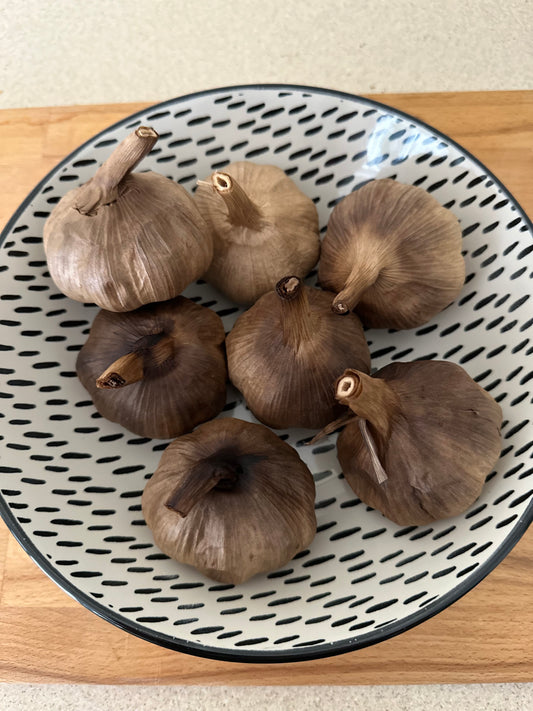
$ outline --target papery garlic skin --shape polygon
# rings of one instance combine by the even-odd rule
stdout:
[[[152,172],[138,173],[130,172],[157,140],[156,132],[146,127],[141,127],[124,141],[86,184],[67,193],[54,208],[44,227],[44,246],[51,277],[61,291],[74,300],[95,303],[103,309],[114,312],[131,311],[145,304],[167,300],[179,294],[193,281],[203,275],[210,263],[213,253],[212,236],[193,199],[182,186],[161,175]]]
[[[332,294],[306,286],[295,276],[281,279],[276,289],[260,298],[255,305],[239,317],[226,341],[229,373],[230,379],[243,395],[249,408],[260,421],[276,429],[291,427],[321,428],[342,413],[344,408],[335,401],[333,383],[349,364],[357,363],[357,367],[366,372],[370,371],[370,355],[361,324],[355,313],[340,317],[331,311]]]
[[[157,545],[165,554],[178,561],[193,566],[209,578],[225,583],[240,584],[257,574],[272,571],[288,563],[294,555],[309,546],[316,532],[316,518],[314,509],[315,487],[312,475],[295,450],[263,426],[231,418],[221,418],[200,426],[191,434],[178,438],[167,447],[155,472],[145,487],[142,499],[143,514]],[[215,469],[219,459],[229,472],[234,467],[236,474],[230,483],[220,489],[216,485],[201,495],[184,517],[166,506],[174,491],[185,483],[199,464],[206,461]]]
[[[405,185],[389,179],[377,179],[343,198],[332,211],[322,245],[319,269],[319,282],[323,288],[337,293],[333,306],[340,314],[355,309],[365,325],[370,327],[404,329],[421,326],[451,303],[458,295],[464,283],[465,273],[460,226],[456,217],[421,187]]]
[[[458,515],[465,511],[479,496],[487,476],[493,469],[500,457],[502,412],[495,400],[458,365],[441,361],[420,361],[411,363],[396,363],[386,366],[371,377],[349,369],[339,381],[352,379],[358,384],[353,394],[347,396],[337,389],[337,397],[352,409],[356,417],[341,432],[337,441],[337,453],[345,479],[360,499],[399,525],[418,525]],[[358,424],[361,418],[365,419],[384,477],[380,479],[369,447]]]
[[[225,331],[220,317],[209,309],[196,304],[183,296],[165,302],[148,305],[129,313],[99,312],[94,320],[89,337],[78,355],[76,366],[78,377],[89,392],[98,411],[108,419],[143,437],[164,438],[175,437],[192,430],[196,425],[217,415],[225,404],[227,375],[224,348]],[[124,362],[124,357],[138,356],[129,362]],[[112,364],[116,366],[117,373],[109,372]]]
[[[276,283],[287,273],[304,278],[318,261],[320,248],[318,216],[315,205],[280,168],[270,165],[260,165],[244,161],[228,165],[223,172],[216,172],[207,179],[200,181],[195,196],[196,202],[212,232],[214,245],[213,258],[205,278],[231,300],[239,304],[249,305],[255,302],[259,297],[275,288]]]

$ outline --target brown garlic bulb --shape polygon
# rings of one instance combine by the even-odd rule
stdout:
[[[155,472],[145,487],[142,499],[143,514],[158,546],[165,554],[176,560],[193,566],[212,579],[226,583],[238,584],[261,572],[271,571],[287,563],[292,557],[310,544],[316,532],[316,520],[314,508],[315,486],[311,473],[293,448],[264,426],[230,418],[220,418],[200,426],[191,434],[178,438],[167,447]]]
[[[182,186],[161,175],[151,172],[130,174],[136,165],[147,155],[157,140],[158,134],[150,127],[139,127],[121,143],[87,183],[67,193],[53,210],[44,227],[44,245],[51,277],[61,291],[74,300],[95,303],[105,310],[119,312],[133,310],[147,303],[167,300],[179,294],[191,282],[203,275],[212,259],[212,237],[192,198]]]
[[[336,397],[357,415],[339,435],[337,443],[338,457],[346,480],[360,499],[399,525],[417,525],[457,515],[466,510],[479,496],[487,475],[491,472],[500,455],[502,411],[499,405],[459,365],[441,361],[420,361],[409,363],[394,363],[383,368],[371,377],[356,370],[348,370],[336,382]]]
[[[320,247],[318,217],[315,205],[280,168],[269,165],[259,165],[249,162],[236,162],[226,167],[223,172],[215,172],[205,181],[199,181],[195,198],[202,214],[211,228],[214,241],[214,256],[205,278],[230,299],[239,304],[252,304],[261,296],[274,288],[279,279],[288,273],[302,277],[306,276],[318,260]]]
[[[225,333],[220,317],[209,309],[195,304],[185,297],[179,296],[170,301],[148,305],[127,313],[100,311],[94,320],[88,339],[79,353],[76,366],[79,379],[89,392],[98,411],[105,417],[144,437],[165,438],[175,437],[192,430],[196,425],[217,415],[223,408],[226,398],[226,368],[224,352]]]
[[[461,229],[456,217],[422,188],[399,183],[389,179],[377,179],[342,199],[332,211],[322,245],[319,280],[322,287],[337,294],[333,306],[339,314],[355,309],[365,325],[373,327],[403,329],[416,327],[425,323],[451,303],[461,290],[465,277],[465,266],[461,251]]]
[[[331,311],[333,295],[321,290],[304,286],[299,277],[289,276],[279,281],[275,290],[261,297],[256,304],[240,316],[226,341],[230,379],[243,395],[249,408],[260,421],[274,428],[298,427],[320,428],[340,414],[345,409],[335,401],[332,384],[348,365],[356,363],[358,368],[366,372],[370,371],[370,355],[361,324],[355,313],[340,317]]]

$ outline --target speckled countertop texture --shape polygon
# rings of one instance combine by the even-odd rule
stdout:
[[[412,711],[433,711],[479,709],[486,711],[533,711],[533,684],[500,684],[458,685],[353,687],[337,686],[305,687],[170,687],[59,685],[44,686],[23,684],[0,685],[0,708],[4,711],[25,711],[31,709],[42,711],[102,711],[109,708],[115,711],[152,711],[161,710],[197,711],[205,709],[224,709],[254,711],[288,710],[325,711],[331,709],[338,711]]]
[[[327,3],[320,0],[239,0],[233,4],[219,0],[126,0],[79,2],[72,0],[24,0],[17,2],[0,1],[0,108],[151,100],[155,102],[201,89],[244,83],[288,83],[321,86],[357,93],[525,89],[533,88],[533,45],[531,38],[533,3],[529,0],[470,0],[333,0]]]

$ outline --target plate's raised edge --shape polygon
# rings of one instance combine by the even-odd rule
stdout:
[[[191,642],[166,635],[145,628],[109,609],[81,591],[55,568],[24,531],[0,493],[0,515],[18,542],[44,573],[62,588],[65,592],[92,612],[121,629],[145,640],[181,652],[222,661],[263,663],[292,662],[318,659],[350,652],[387,640],[412,628],[441,612],[467,593],[483,580],[507,555],[517,543],[533,521],[533,500],[529,505],[511,532],[485,562],[470,576],[439,599],[400,621],[380,629],[377,633],[369,633],[332,643],[313,646],[297,650],[259,651],[242,649],[237,652],[222,651],[218,648]],[[375,100],[334,90],[308,86],[277,84],[254,84],[222,87],[194,93],[152,105],[130,115],[101,131],[79,146],[54,167],[35,187],[18,208],[3,230],[0,236],[0,246],[10,232],[22,213],[52,176],[95,140],[143,116],[148,112],[153,112],[207,95],[248,90],[293,91],[326,95],[337,99],[358,102],[400,117],[422,127],[437,136],[466,156],[492,180],[495,184],[513,203],[521,215],[533,237],[533,224],[517,201],[501,181],[466,149],[435,128],[411,115]]]
[[[320,94],[348,101],[356,101],[398,116],[404,119],[415,123],[442,139],[448,144],[464,154],[494,182],[507,196],[514,203],[533,235],[533,224],[520,204],[500,180],[480,161],[468,150],[439,130],[412,115],[373,99],[336,90],[303,85],[281,84],[251,84],[220,87],[196,92],[171,99],[149,106],[125,117],[94,135],[75,149],[46,174],[19,206],[0,234],[0,247],[7,235],[11,230],[21,214],[50,178],[79,153],[97,139],[116,129],[120,128],[137,119],[142,117],[148,112],[158,112],[163,109],[201,97],[216,94],[229,92],[258,90],[277,91],[298,91],[303,93]]]

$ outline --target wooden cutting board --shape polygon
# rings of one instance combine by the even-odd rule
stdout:
[[[74,682],[117,684],[241,684],[245,685],[362,684],[533,681],[533,529],[529,530],[503,562],[471,592],[442,613],[402,635],[372,647],[328,659],[291,664],[252,665],[212,661],[170,651],[134,637],[109,624],[74,601],[39,570],[0,521],[0,682]],[[529,215],[533,215],[533,92],[516,92],[380,95],[375,99],[407,112],[441,130],[469,150],[502,180]],[[33,186],[70,151],[102,129],[148,104],[137,104],[9,110],[0,111],[0,226],[4,225]]]

